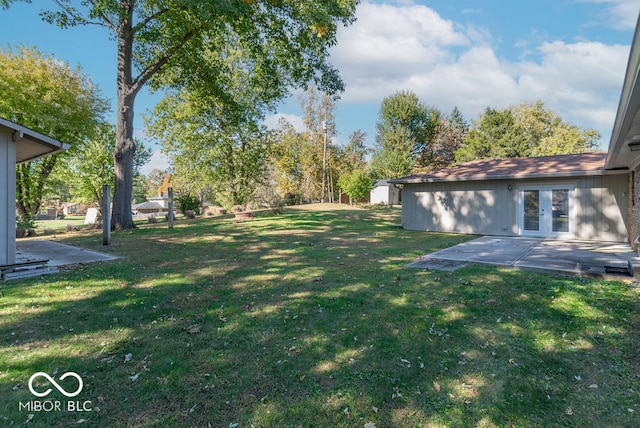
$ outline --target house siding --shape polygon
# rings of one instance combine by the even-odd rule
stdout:
[[[576,188],[576,239],[628,242],[627,209],[628,202],[627,198],[628,174],[619,175],[611,175],[586,177],[579,180],[580,186]]]
[[[636,241],[640,236],[640,166],[639,166],[629,174],[628,185],[627,211],[628,219],[629,241],[634,250],[640,255],[640,245]]]
[[[403,191],[403,224],[406,229],[417,230],[494,235],[515,235],[517,226],[516,212],[517,206],[517,198],[515,185],[510,192],[507,187],[510,182],[502,180],[488,180],[482,181],[447,182],[412,184],[405,184]]]
[[[626,241],[628,236],[626,222],[627,202],[626,198],[627,186],[627,174],[562,179],[530,180],[486,180],[405,184],[403,191],[403,225],[406,229],[417,230],[504,236],[517,236],[519,232],[518,227],[518,186],[565,184],[571,184],[576,187],[574,195],[576,219],[575,238],[587,240]]]
[[[16,259],[16,226],[15,217],[16,209],[15,205],[16,191],[16,170],[15,166],[16,156],[16,144],[12,141],[12,132],[6,132],[0,127],[0,211],[2,214],[0,217],[0,265],[9,265],[15,263]]]

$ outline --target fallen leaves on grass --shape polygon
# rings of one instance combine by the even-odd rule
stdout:
[[[193,325],[185,329],[186,332],[190,334],[196,334],[201,332],[201,327],[198,325]]]

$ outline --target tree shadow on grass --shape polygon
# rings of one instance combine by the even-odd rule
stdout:
[[[413,233],[367,223],[366,213],[348,211],[339,215],[297,214],[277,222],[268,219],[239,224],[208,222],[181,231],[132,233],[131,248],[118,247],[125,260],[4,287],[0,341],[3,348],[0,405],[9,421],[20,423],[28,417],[18,410],[18,403],[33,398],[25,385],[33,372],[76,371],[86,381],[81,400],[91,400],[94,410],[88,413],[38,412],[32,422],[48,426],[67,426],[83,418],[97,426],[249,426],[360,426],[370,421],[379,426],[432,425],[436,426],[582,426],[600,422],[632,427],[639,409],[634,377],[639,363],[631,329],[638,325],[638,300],[625,285],[482,267],[471,267],[452,273],[406,270],[407,254],[454,239],[447,235]]]

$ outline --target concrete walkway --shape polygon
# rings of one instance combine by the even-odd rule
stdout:
[[[61,266],[65,266],[83,264],[117,259],[118,257],[112,255],[77,247],[72,246],[53,241],[41,240],[18,240],[16,243],[16,264],[22,264],[25,266],[17,266],[11,271],[6,271],[2,273],[2,279],[9,280],[58,272]]]
[[[589,276],[633,276],[633,266],[640,266],[640,260],[628,244],[613,242],[569,241],[522,237],[504,237],[486,236],[439,251],[424,256],[409,265],[412,267],[445,270],[451,271],[473,263],[503,266],[572,275]]]

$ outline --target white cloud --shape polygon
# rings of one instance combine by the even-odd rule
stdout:
[[[279,123],[280,119],[284,119],[292,125],[297,132],[304,132],[305,128],[304,122],[302,117],[294,114],[276,113],[277,114],[270,115],[265,118],[264,123],[265,126],[270,129],[276,129],[279,127]]]
[[[573,43],[552,40],[536,45],[526,45],[526,55],[519,59],[507,60],[496,54],[492,36],[486,29],[460,25],[442,18],[437,13],[425,6],[399,6],[381,5],[365,2],[359,6],[356,24],[341,30],[338,37],[339,42],[332,52],[332,62],[339,69],[348,88],[342,97],[341,104],[371,103],[379,105],[383,98],[399,90],[412,90],[428,105],[432,105],[447,113],[456,105],[468,119],[474,118],[487,107],[501,108],[529,101],[542,100],[548,108],[557,112],[566,120],[582,128],[596,128],[607,139],[613,123],[630,47],[585,41]],[[611,1],[613,11],[630,8],[631,1]],[[637,17],[637,0],[634,0],[635,8],[633,15]]]
[[[148,163],[141,167],[141,173],[146,175],[150,173],[152,170],[157,169],[162,170],[166,170],[170,167],[170,163],[167,157],[159,150],[155,150],[152,155],[151,159]]]
[[[610,26],[624,30],[633,30],[635,27],[637,22],[639,11],[639,4],[638,0],[581,0],[582,2],[604,4],[609,5],[608,10],[609,15],[608,20]]]
[[[362,3],[357,10],[357,22],[350,27],[341,29],[338,35],[339,44],[332,50],[332,60],[339,68],[348,88],[342,99],[346,102],[369,101],[379,99],[379,91],[371,91],[371,87],[378,89],[388,88],[395,89],[402,87],[405,82],[412,77],[416,70],[428,69],[440,63],[452,60],[451,48],[469,45],[469,40],[454,28],[453,22],[442,19],[438,14],[425,6],[417,5],[395,7],[387,4],[378,5],[369,3]]]

